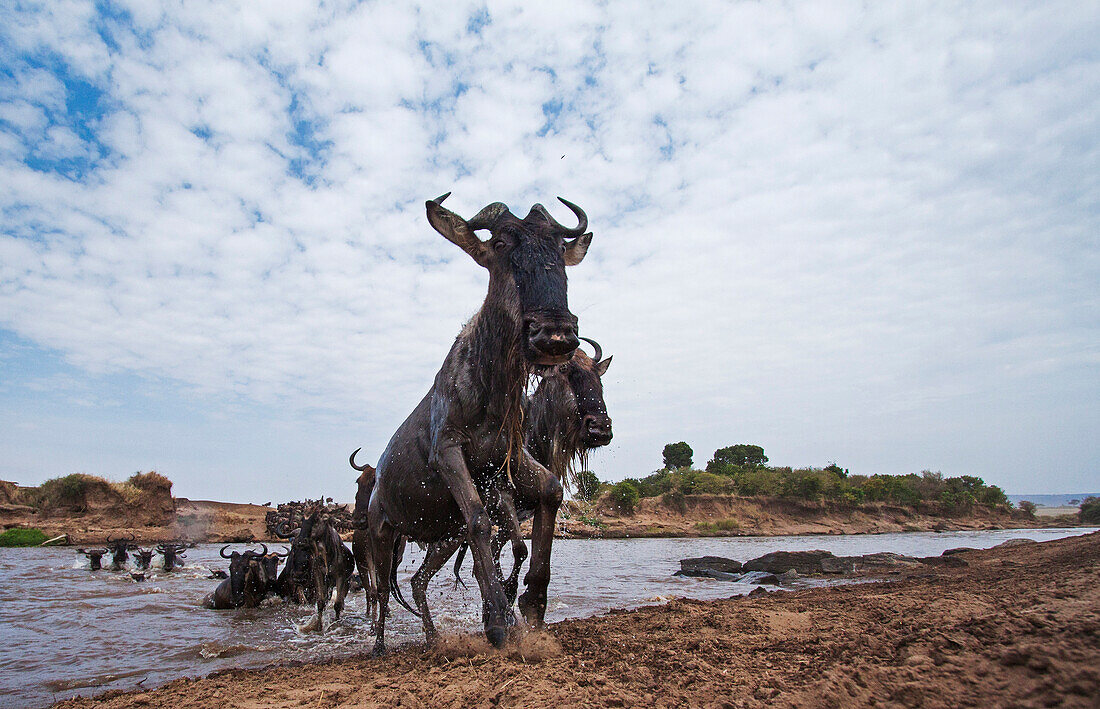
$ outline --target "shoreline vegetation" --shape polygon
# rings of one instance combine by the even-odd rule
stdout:
[[[138,688],[61,701],[56,709],[110,709],[236,706],[241,708],[321,706],[489,707],[623,706],[778,707],[827,706],[1094,706],[1100,683],[1100,532],[1041,543],[1009,543],[990,550],[952,550],[953,564],[915,565],[883,581],[739,596],[713,601],[675,599],[662,604],[552,624],[542,633],[528,635],[502,650],[492,650],[480,636],[445,636],[434,649],[415,643],[381,658],[359,657],[311,663],[285,663],[258,670],[231,669],[202,678],[177,679],[157,689]]]
[[[1100,523],[1100,499],[1087,498],[1076,515],[1036,515],[1034,506],[1013,507],[1000,489],[972,476],[949,478],[927,471],[920,474],[856,476],[832,464],[823,468],[796,469],[721,461],[719,451],[704,471],[685,466],[660,470],[643,478],[605,484],[589,471],[578,472],[574,481],[575,498],[564,503],[559,514],[557,538],[627,538],[806,535],[1065,527]],[[52,479],[35,488],[0,482],[0,546],[22,546],[61,536],[72,545],[100,543],[108,536],[133,532],[142,543],[176,540],[198,543],[272,541],[265,519],[274,506],[173,498],[171,480],[157,472],[136,473],[123,482],[111,482],[97,476],[77,474]]]

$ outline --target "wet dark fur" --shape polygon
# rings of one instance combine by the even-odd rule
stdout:
[[[587,222],[580,210],[573,208],[581,222],[574,234],[553,222],[539,204],[521,221],[499,203],[490,205],[468,222],[440,206],[441,199],[426,203],[429,223],[490,271],[489,289],[481,309],[467,324],[453,344],[429,392],[397,430],[379,460],[373,489],[366,509],[355,509],[358,527],[365,521],[370,533],[370,552],[357,552],[357,560],[369,553],[375,566],[380,606],[374,652],[384,652],[384,629],[395,546],[401,537],[429,543],[466,534],[474,548],[475,572],[481,590],[486,633],[492,643],[501,644],[513,617],[489,558],[491,524],[482,501],[487,490],[516,478],[547,506],[540,523],[538,591],[529,605],[539,624],[544,610],[544,587],[549,578],[549,551],[552,540],[544,531],[560,503],[561,491],[550,488],[549,474],[523,450],[523,396],[529,360],[563,361],[576,347],[576,318],[567,310],[565,262],[576,263],[582,259],[591,235],[581,235]],[[483,242],[473,234],[476,229],[490,229],[493,239]],[[564,244],[567,232],[575,241]]]

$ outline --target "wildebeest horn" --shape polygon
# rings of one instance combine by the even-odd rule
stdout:
[[[226,556],[225,551],[231,545],[227,544],[227,545],[223,546],[220,551],[219,553],[222,558],[230,559],[231,555]]]
[[[277,524],[274,530],[275,535],[283,539],[290,539],[294,537],[294,532],[290,533],[286,532],[286,522],[282,521]]]
[[[442,204],[443,201],[450,196],[451,192],[448,192],[436,198],[434,201],[437,204]]]
[[[272,555],[282,558],[288,557],[290,553],[290,549],[284,545],[282,545],[283,550],[284,548],[284,553],[280,554],[277,552],[272,552]]]
[[[362,449],[358,447],[349,457],[349,462],[352,468],[357,470],[361,472],[365,472],[369,469],[374,469],[369,464],[365,464],[361,467],[355,463],[355,457],[357,453]]]
[[[578,225],[573,228],[569,228],[565,227],[559,223],[549,214],[547,210],[539,205],[537,206],[541,212],[553,226],[563,232],[566,238],[571,238],[580,236],[586,232],[588,224],[588,220],[584,211],[576,205],[558,196],[558,200],[568,207],[575,215],[578,220]]]
[[[265,544],[261,542],[261,545],[263,550],[260,554],[260,556],[266,556],[268,552],[268,549]]]
[[[132,541],[133,541],[136,539],[136,535],[133,533],[131,533],[130,536],[129,540]]]
[[[602,349],[599,344],[595,341],[589,338],[585,337],[580,337],[580,339],[585,341],[592,345],[595,351],[593,361],[598,364],[602,358]]]
[[[111,535],[108,535],[106,540],[108,544],[112,543],[114,541]]]
[[[466,221],[468,227],[471,231],[478,230],[485,230],[490,229],[494,222],[503,214],[509,212],[508,207],[503,203],[497,201],[486,206],[471,219]]]

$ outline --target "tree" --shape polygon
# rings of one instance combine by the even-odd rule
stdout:
[[[685,442],[680,442],[667,444],[663,450],[664,465],[665,469],[673,469],[686,467],[690,467],[692,463],[693,449]]]
[[[737,444],[716,450],[712,459],[708,462],[707,467],[708,472],[730,474],[737,469],[744,470],[762,467],[769,461],[761,446],[746,444]]]
[[[1022,500],[1019,504],[1019,508],[1032,519],[1034,519],[1036,515],[1036,510],[1037,506],[1034,502],[1027,500]]]
[[[591,501],[597,494],[600,486],[600,482],[597,476],[592,471],[584,470],[576,474],[577,496],[584,501]]]

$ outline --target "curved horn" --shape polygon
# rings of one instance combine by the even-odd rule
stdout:
[[[266,545],[262,541],[261,544],[263,550],[260,554],[260,556],[266,556],[268,552],[268,549]]]
[[[508,207],[503,203],[497,201],[486,206],[471,219],[466,221],[467,226],[471,231],[478,230],[488,230],[496,220],[503,214],[509,212]]]
[[[286,532],[286,521],[282,521],[277,524],[274,530],[276,536],[282,539],[292,539],[295,535],[291,533]]]
[[[349,457],[349,462],[352,468],[357,470],[361,472],[365,472],[373,467],[368,464],[365,464],[361,467],[355,463],[355,457],[357,453],[362,449],[358,448],[354,451],[353,451]]]
[[[584,211],[576,205],[558,196],[558,200],[568,207],[574,213],[578,220],[578,225],[573,228],[567,228],[563,226],[547,213],[548,218],[552,224],[563,232],[566,238],[578,237],[582,235],[586,232],[588,224],[588,220]]]
[[[281,554],[277,552],[272,552],[273,555],[282,558],[288,557],[290,553],[290,549],[284,545],[281,545],[285,552]]]
[[[133,533],[132,532],[129,536],[129,541],[133,541],[136,539],[136,535]]]
[[[108,535],[107,538],[106,543],[109,544],[113,542],[114,541],[111,535]]]
[[[223,546],[220,551],[219,553],[222,558],[230,559],[231,555],[227,556],[224,551],[231,545],[227,544],[227,545]]]
[[[602,358],[602,349],[599,344],[595,341],[589,338],[585,337],[580,337],[580,339],[585,341],[594,347],[595,354],[593,358],[594,363],[599,363]]]
[[[451,195],[451,191],[446,193],[436,198],[434,201],[437,204],[442,204],[443,201]]]

